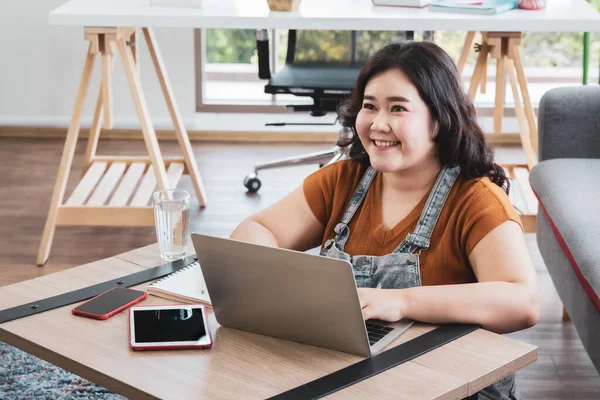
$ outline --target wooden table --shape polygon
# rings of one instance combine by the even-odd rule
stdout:
[[[134,352],[129,348],[128,313],[123,312],[103,322],[71,315],[71,305],[0,325],[0,340],[70,371],[129,398],[202,399],[267,398],[360,361],[361,357],[220,327],[211,312],[208,319],[215,346],[209,350]],[[334,394],[329,398],[384,399],[459,399],[474,393],[497,380],[534,362],[538,353],[537,347],[480,329],[444,346]],[[156,244],[53,274],[0,288],[0,310],[80,288],[162,264]],[[390,345],[395,346],[434,329],[431,325],[417,324]],[[169,304],[168,300],[151,296],[141,304]]]

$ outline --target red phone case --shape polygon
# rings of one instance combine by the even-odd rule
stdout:
[[[128,328],[130,333],[130,346],[133,350],[137,351],[154,350],[175,350],[198,349],[208,349],[212,348],[213,342],[209,327],[208,326],[208,318],[206,318],[206,310],[203,306],[203,312],[205,323],[206,332],[209,339],[211,343],[204,345],[196,345],[158,346],[138,346],[131,344],[131,309],[129,312],[128,324]],[[155,306],[144,306],[150,308],[157,307]],[[178,306],[181,304],[173,304]]]
[[[118,308],[109,312],[110,313],[99,315],[101,314],[96,314],[84,312],[77,310],[75,306],[72,310],[72,314],[92,318],[100,320],[104,320],[133,305],[140,302],[148,297],[148,292],[143,292],[139,297],[126,304],[125,304]],[[79,305],[77,307],[81,306],[81,305],[93,300],[98,297],[103,295],[115,289],[115,287],[94,297]]]

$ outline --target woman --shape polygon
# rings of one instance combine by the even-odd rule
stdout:
[[[328,165],[306,178],[303,185],[273,205],[243,221],[230,236],[234,239],[302,251],[321,245],[321,255],[346,259],[352,263],[365,319],[373,318],[391,321],[407,318],[428,323],[475,323],[497,333],[513,332],[533,326],[539,319],[539,295],[535,271],[525,245],[521,222],[508,197],[509,183],[502,168],[494,162],[493,152],[477,122],[474,105],[463,89],[458,71],[451,58],[438,46],[430,42],[403,42],[386,46],[374,55],[359,74],[353,96],[339,108],[342,124],[353,131],[349,159]],[[476,394],[479,399],[518,399],[512,375]]]

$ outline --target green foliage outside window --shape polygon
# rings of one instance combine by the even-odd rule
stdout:
[[[345,63],[349,62],[350,56],[350,31],[332,31],[310,30],[302,30],[297,33],[296,51],[295,62],[301,63],[320,62],[340,62]],[[287,50],[287,43],[285,48],[280,49],[283,53]]]
[[[525,67],[580,67],[582,62],[583,42],[581,33],[533,32],[524,32],[521,50]],[[350,55],[350,31],[299,31],[297,41],[296,62],[348,62]],[[255,38],[256,30],[240,30],[206,29],[207,55],[209,63],[257,63]],[[378,49],[394,40],[402,40],[405,32],[363,31],[358,33],[358,61],[363,62]],[[456,60],[463,46],[466,32],[448,31],[436,31],[434,40]],[[593,68],[599,65],[600,35],[592,32],[591,37],[590,62]],[[287,46],[287,30],[278,30],[279,39],[278,60],[280,64],[284,63]],[[474,65],[475,55],[471,54],[467,65]],[[415,32],[415,40],[422,40],[422,32]],[[590,0],[596,7],[600,9],[600,0]]]
[[[206,42],[207,58],[209,63],[257,63],[256,59],[256,30],[224,29],[206,29]]]

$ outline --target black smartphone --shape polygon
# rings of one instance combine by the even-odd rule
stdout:
[[[115,314],[147,298],[148,292],[121,287],[116,287],[105,292],[87,301],[72,309],[73,314],[102,320],[106,319]]]

